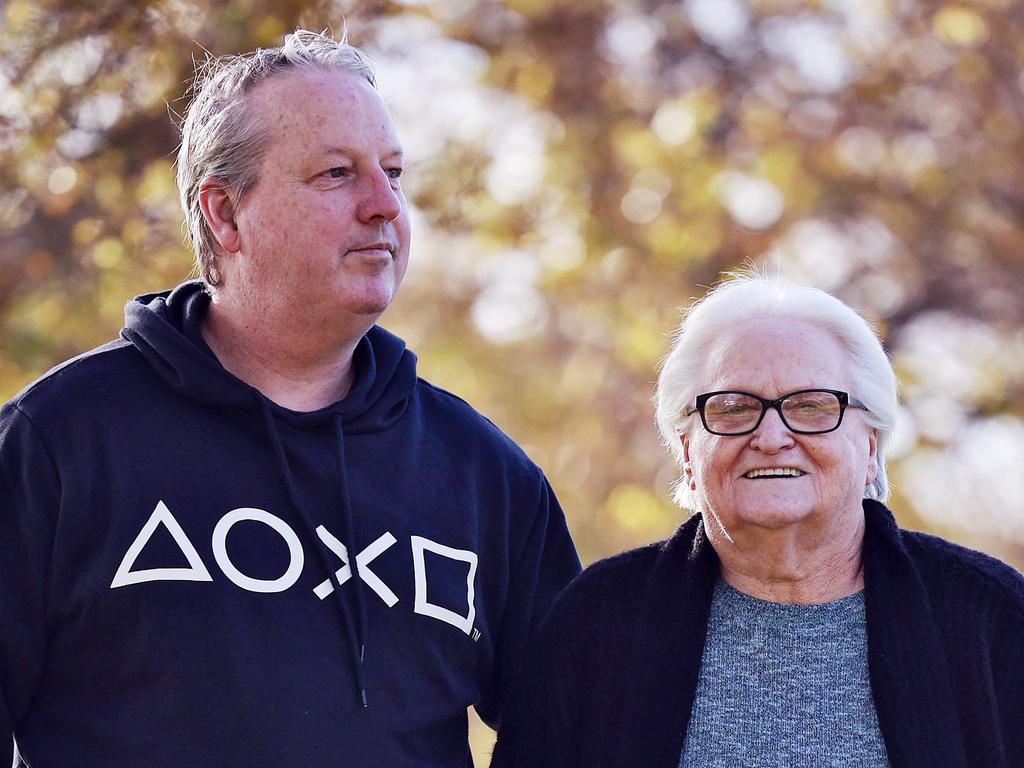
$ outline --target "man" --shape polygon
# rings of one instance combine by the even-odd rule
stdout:
[[[278,48],[216,62],[203,73],[183,127],[177,180],[203,279],[129,303],[122,337],[53,370],[5,405],[0,423],[0,736],[33,768],[65,767],[466,766],[466,707],[495,726],[530,634],[558,591],[580,568],[561,510],[541,472],[502,434],[461,400],[416,378],[414,357],[400,340],[373,324],[391,301],[408,264],[410,232],[407,204],[401,189],[402,151],[364,55],[347,44],[299,30]]]

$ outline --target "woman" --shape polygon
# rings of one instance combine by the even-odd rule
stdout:
[[[544,626],[514,706],[503,723],[493,765],[670,768],[678,766],[880,766],[933,768],[1024,765],[1024,577],[990,557],[924,534],[900,530],[884,505],[888,490],[884,458],[897,413],[895,377],[876,335],[854,311],[824,292],[760,279],[733,279],[690,308],[660,375],[657,396],[658,428],[683,468],[675,500],[696,512],[671,539],[594,564],[564,592]]]

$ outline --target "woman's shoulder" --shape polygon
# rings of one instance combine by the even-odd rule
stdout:
[[[990,555],[927,533],[914,531],[902,531],[905,547],[915,562],[925,584],[930,589],[941,588],[944,592],[958,596],[959,601],[983,601],[996,607],[1004,608],[1024,624],[1024,575],[1008,564]]]
[[[583,609],[605,605],[613,608],[621,598],[635,598],[649,578],[667,542],[653,543],[598,560],[585,568],[581,574],[573,580],[560,597],[557,608],[564,611],[578,606]]]
[[[683,573],[689,569],[687,554],[694,551],[694,541],[700,521],[697,516],[682,524],[672,537],[601,559],[588,566],[563,592],[552,611],[570,622],[586,617],[602,619],[612,615],[616,621],[622,621],[625,614],[642,610],[647,601],[652,599],[652,588],[665,579],[684,578]]]

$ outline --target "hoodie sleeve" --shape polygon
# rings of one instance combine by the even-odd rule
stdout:
[[[46,645],[46,599],[47,575],[53,546],[54,522],[59,503],[59,483],[52,459],[29,417],[14,404],[9,403],[0,410],[0,566],[0,764],[9,765],[12,759],[14,731],[27,708],[42,672]]]
[[[580,756],[572,738],[578,734],[575,713],[579,712],[578,697],[593,695],[593,691],[585,684],[587,678],[578,672],[577,667],[586,656],[586,649],[578,647],[572,640],[583,621],[574,621],[572,608],[566,608],[566,599],[572,602],[573,592],[570,588],[555,606],[532,644],[529,659],[505,712],[503,722],[489,768],[569,768],[580,764]]]
[[[518,555],[512,554],[509,589],[497,645],[491,681],[476,709],[482,720],[497,730],[510,691],[523,663],[527,648],[555,599],[569,582],[581,572],[580,562],[567,528],[564,514],[548,482],[542,476],[537,510]]]

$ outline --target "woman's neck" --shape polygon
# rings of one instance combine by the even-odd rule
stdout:
[[[810,604],[827,602],[858,592],[864,585],[862,554],[864,531],[863,515],[857,515],[849,526],[833,526],[824,531],[808,527],[806,523],[780,529],[766,529],[750,526],[731,532],[728,537],[712,523],[706,526],[709,539],[719,557],[724,581],[737,590],[757,598],[782,603]]]

